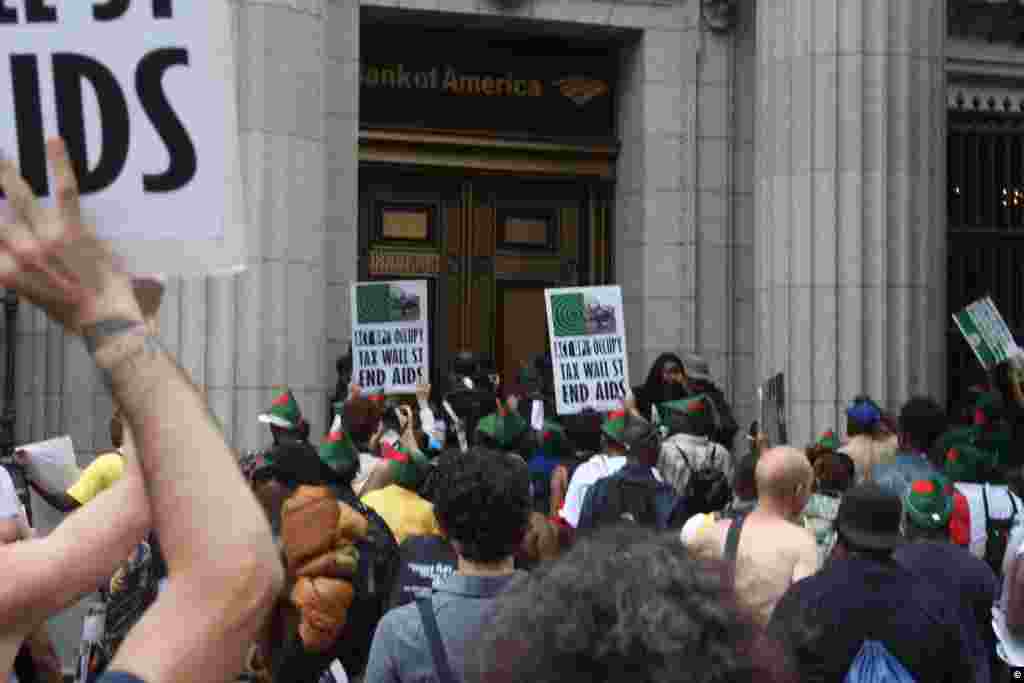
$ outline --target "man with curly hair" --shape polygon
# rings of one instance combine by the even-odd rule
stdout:
[[[496,597],[517,574],[514,569],[514,559],[526,533],[530,510],[529,473],[525,463],[512,455],[476,448],[461,457],[445,461],[441,475],[444,485],[438,489],[434,501],[437,520],[455,550],[458,560],[457,572],[428,596],[387,613],[378,626],[371,649],[364,683],[397,683],[403,681],[453,683],[463,679],[464,665],[471,639],[480,631],[488,609]]]
[[[556,563],[545,565],[514,582],[496,601],[492,620],[472,648],[466,664],[466,683],[575,683],[668,683],[678,681],[700,681],[704,683],[795,683],[782,650],[760,635],[760,630],[734,599],[728,570],[719,563],[694,559],[673,535],[658,535],[648,528],[618,524],[586,537]]]

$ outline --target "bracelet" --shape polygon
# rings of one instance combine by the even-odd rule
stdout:
[[[145,335],[146,326],[144,322],[136,320],[122,319],[114,319],[102,320],[85,327],[82,335],[89,353],[94,355],[102,342],[111,337],[128,334]]]

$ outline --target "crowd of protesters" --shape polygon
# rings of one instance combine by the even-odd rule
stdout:
[[[35,537],[2,467],[0,474],[0,681],[59,680],[45,620],[98,588],[105,625],[77,672],[82,683],[257,680],[268,682],[651,681],[848,681],[1004,681],[1024,662],[1024,478],[1016,448],[1024,405],[1024,364],[1003,363],[962,414],[950,419],[932,399],[915,396],[890,417],[870,396],[851,397],[842,441],[831,424],[813,445],[769,444],[761,433],[736,444],[739,427],[704,358],[663,354],[617,412],[555,418],[551,361],[543,356],[504,379],[471,353],[458,356],[440,391],[424,384],[409,398],[370,395],[343,376],[333,401],[330,430],[316,441],[292,392],[284,387],[257,419],[269,426],[268,449],[232,454],[198,389],[159,344],[154,309],[80,215],[74,175],[62,143],[48,145],[57,203],[43,209],[11,163],[0,158],[0,184],[13,209],[14,221],[0,224],[0,283],[16,289],[85,343],[118,408],[111,425],[112,450],[97,458],[66,491],[34,476],[28,482],[48,504],[69,515],[51,534]]]

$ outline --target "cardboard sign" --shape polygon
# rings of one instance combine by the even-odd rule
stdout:
[[[587,408],[603,413],[620,408],[628,390],[628,368],[621,291],[618,286],[551,289],[545,290],[548,326],[554,372],[557,414],[562,415],[578,414]]]
[[[358,384],[368,393],[414,393],[418,382],[429,382],[428,303],[427,282],[421,281],[404,281],[355,283],[351,286],[351,308],[354,320],[352,345],[353,353],[353,381]]]
[[[36,479],[43,482],[52,490],[65,491],[75,483],[81,474],[77,466],[72,439],[68,436],[62,436],[54,439],[23,445],[18,448],[28,453],[29,459],[29,468]]]
[[[45,203],[52,201],[53,185],[45,157],[45,139],[59,135],[64,138],[78,177],[83,209],[102,237],[116,241],[116,248],[136,273],[197,274],[235,269],[244,263],[244,220],[242,211],[235,78],[230,4],[225,0],[186,3],[179,0],[121,0],[117,2],[0,2],[0,150],[17,162],[22,174]],[[0,196],[0,214],[8,209]]]
[[[991,298],[986,297],[971,304],[961,311],[953,315],[953,319],[985,370],[989,370],[1017,353],[1019,349],[1010,331]]]

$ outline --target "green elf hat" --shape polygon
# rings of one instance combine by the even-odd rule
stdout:
[[[476,430],[492,439],[502,448],[513,446],[530,427],[527,423],[517,412],[503,412],[493,413],[484,417],[478,422]]]
[[[706,396],[702,394],[694,397],[665,402],[660,404],[660,412],[665,413],[676,413],[694,417],[703,415],[707,411]]]
[[[419,453],[408,454],[403,451],[407,458],[403,460],[393,459],[388,462],[393,482],[397,485],[407,490],[416,491],[423,480],[430,465],[426,457]]]
[[[543,426],[540,436],[545,452],[554,457],[564,457],[573,455],[573,449],[566,432],[560,424],[551,420],[545,420]]]
[[[968,443],[962,443],[953,446],[946,451],[945,456],[944,471],[946,476],[954,482],[982,482],[986,477],[986,473],[993,469],[994,461],[994,456]]]
[[[301,413],[298,405],[290,389],[285,388],[273,401],[269,412],[258,416],[259,422],[290,430],[296,429],[301,421]]]
[[[817,442],[819,447],[834,451],[840,447],[840,443],[833,430],[828,430],[821,435]]]
[[[610,413],[601,427],[602,433],[609,439],[614,442],[619,443],[623,443],[623,434],[625,426],[626,415],[626,411],[615,411]]]
[[[330,431],[325,437],[320,446],[318,453],[321,460],[333,470],[337,472],[346,472],[358,467],[359,455],[354,443],[342,424],[340,417],[336,417]]]
[[[904,496],[904,508],[907,515],[914,525],[923,529],[940,529],[948,526],[953,510],[953,499],[939,479],[925,479],[914,481]]]

